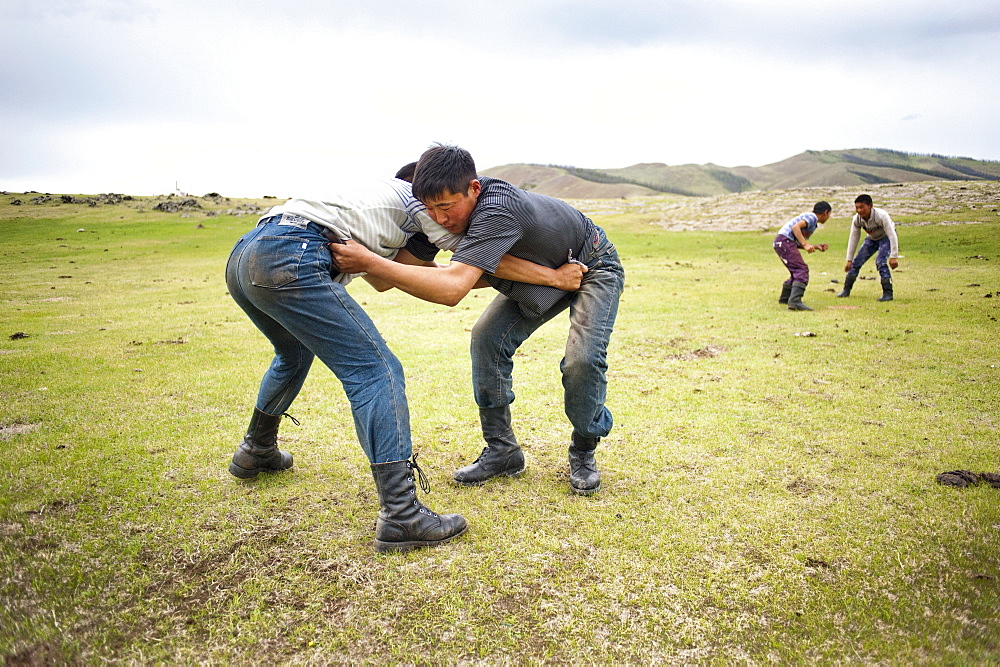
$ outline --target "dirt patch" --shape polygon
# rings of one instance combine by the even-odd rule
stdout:
[[[0,425],[0,440],[6,440],[18,435],[22,435],[36,430],[39,426],[38,424],[25,424],[16,423],[8,425]]]
[[[669,355],[665,358],[687,361],[699,359],[713,358],[725,351],[725,347],[711,345],[686,353]]]
[[[807,480],[800,477],[786,485],[786,489],[791,493],[798,496],[807,496],[812,494],[816,489],[816,485]]]

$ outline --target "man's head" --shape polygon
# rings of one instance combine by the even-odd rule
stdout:
[[[867,220],[870,216],[873,205],[873,201],[870,195],[866,194],[861,194],[855,200],[855,208],[857,213],[863,218]]]
[[[829,218],[832,212],[832,207],[827,201],[819,201],[814,206],[813,213],[817,215],[818,221],[820,223],[825,223]]]
[[[469,152],[456,146],[437,144],[423,153],[417,164],[412,187],[413,194],[427,207],[427,211],[434,221],[453,234],[462,234],[467,230],[470,218],[481,191],[481,184],[477,177],[475,164]]]
[[[417,162],[410,162],[399,169],[395,174],[394,178],[406,181],[407,182],[412,183]]]

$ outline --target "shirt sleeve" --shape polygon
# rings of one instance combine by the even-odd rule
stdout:
[[[894,222],[891,218],[888,213],[884,213],[883,227],[890,242],[890,258],[898,258],[898,239],[895,228]]]
[[[852,221],[850,228],[850,232],[846,256],[846,261],[853,261],[854,256],[860,237],[860,228],[858,216],[856,215]]]
[[[510,212],[499,206],[488,206],[474,213],[465,236],[453,255],[452,260],[480,268],[487,273],[494,273],[501,259],[522,237],[523,231],[518,221]]]

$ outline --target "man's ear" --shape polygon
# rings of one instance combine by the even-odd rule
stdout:
[[[470,182],[469,187],[467,192],[469,197],[477,198],[480,193],[482,189],[481,183],[478,179],[474,179]]]

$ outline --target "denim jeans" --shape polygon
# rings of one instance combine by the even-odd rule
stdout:
[[[872,255],[876,255],[876,267],[882,280],[891,281],[891,273],[888,263],[888,259],[891,249],[890,239],[884,236],[881,240],[875,241],[870,238],[866,238],[862,244],[852,262],[852,267],[847,276],[856,278],[859,274],[861,267],[870,259]]]
[[[409,418],[402,367],[364,310],[331,275],[331,257],[320,227],[314,223],[281,224],[281,217],[272,217],[242,237],[233,249],[225,272],[230,295],[274,347],[275,356],[262,379],[256,406],[262,412],[279,415],[286,411],[299,392],[316,356],[338,377],[351,403],[354,425],[362,449],[372,464],[410,459],[411,449]]]
[[[570,312],[570,329],[561,366],[565,412],[577,434],[589,438],[606,436],[612,428],[613,418],[605,403],[607,388],[607,350],[624,284],[624,271],[615,248],[600,228],[596,228],[601,237],[588,257],[580,257],[589,268],[578,291],[568,294],[539,318],[525,317],[516,301],[499,294],[485,310],[473,328],[471,339],[472,374],[475,401],[481,409],[502,408],[513,402],[515,397],[512,387],[513,355],[518,348],[535,330],[568,308]],[[491,434],[483,433],[488,441]]]

